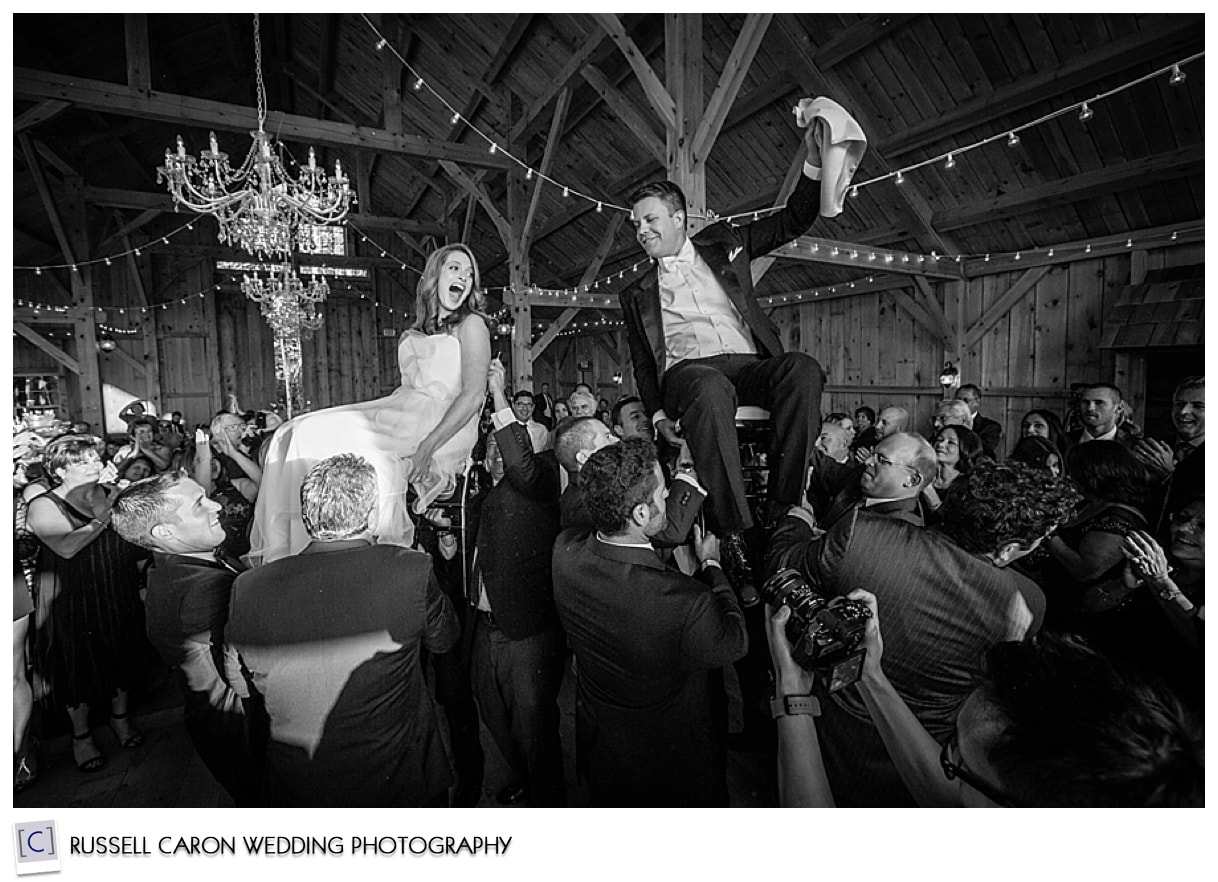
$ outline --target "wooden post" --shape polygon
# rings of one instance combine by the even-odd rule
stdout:
[[[667,162],[669,179],[680,186],[685,194],[687,205],[688,231],[691,236],[707,224],[704,218],[706,208],[705,157],[696,156],[693,147],[703,112],[703,66],[702,17],[700,13],[669,13],[664,15],[666,56],[666,86],[675,104],[675,124],[667,132]]]
[[[147,284],[142,270],[134,256],[130,238],[124,234],[120,240],[128,253],[126,254],[127,267],[137,294],[140,308],[141,343],[145,382],[145,399],[159,403],[161,398],[159,357],[157,347],[155,311],[151,306],[147,293]]]
[[[64,233],[79,264],[69,273],[73,306],[78,308],[73,326],[77,360],[80,370],[78,376],[81,412],[78,418],[91,424],[103,435],[106,431],[98,353],[93,291],[93,267],[84,264],[90,253],[83,179],[76,175],[65,178],[62,223]]]
[[[529,258],[527,244],[527,223],[530,201],[529,189],[525,179],[525,171],[517,164],[508,171],[507,208],[510,231],[508,246],[510,263],[509,267],[510,291],[506,299],[510,306],[513,326],[511,338],[511,364],[513,389],[531,389],[533,376],[532,363],[532,335],[531,306],[527,291],[531,283]],[[507,149],[514,155],[523,155],[525,148],[523,136],[516,136],[515,122],[523,116],[523,107],[518,97],[513,92],[510,107],[513,126]]]

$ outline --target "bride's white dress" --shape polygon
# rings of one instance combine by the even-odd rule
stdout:
[[[300,487],[306,475],[317,462],[339,453],[352,452],[367,458],[377,470],[379,489],[379,515],[375,531],[380,544],[412,545],[414,525],[407,511],[404,460],[437,425],[461,390],[460,342],[455,335],[406,332],[398,347],[398,359],[402,383],[390,396],[304,414],[283,424],[269,442],[251,533],[250,562],[263,564],[297,553],[311,541],[301,520]],[[478,413],[436,452],[428,472],[409,481],[418,495],[415,511],[421,513],[433,500],[452,491],[477,438]]]

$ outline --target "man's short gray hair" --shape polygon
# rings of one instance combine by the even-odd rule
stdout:
[[[371,517],[378,499],[378,487],[376,470],[367,459],[352,453],[343,453],[325,459],[313,466],[302,483],[300,491],[302,521],[309,535],[315,540],[330,541],[352,538],[369,529]]]

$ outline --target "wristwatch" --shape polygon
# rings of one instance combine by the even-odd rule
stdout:
[[[815,695],[809,694],[805,695],[787,695],[776,697],[770,703],[771,714],[774,719],[784,716],[801,715],[821,716],[821,708],[819,700]]]

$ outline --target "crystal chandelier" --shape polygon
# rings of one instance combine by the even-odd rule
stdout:
[[[355,197],[337,159],[333,177],[317,164],[314,150],[310,146],[307,166],[293,180],[273,150],[271,137],[265,132],[266,98],[263,79],[259,15],[254,13],[254,29],[258,130],[250,132],[253,142],[243,164],[235,171],[231,168],[227,154],[220,151],[214,132],[210,133],[210,149],[202,150],[198,159],[187,154],[182,137],[178,135],[176,153],[167,147],[164,166],[157,168],[157,182],[165,182],[175,202],[197,212],[215,216],[219,222],[219,241],[239,247],[252,254],[288,256],[293,248],[309,241],[311,225],[336,224],[344,219]]]
[[[283,337],[308,339],[323,324],[324,318],[315,307],[329,296],[329,286],[325,279],[304,283],[291,266],[284,264],[278,278],[272,277],[264,279],[257,276],[244,275],[241,288],[246,297],[259,303],[261,313],[273,330],[277,338]]]

